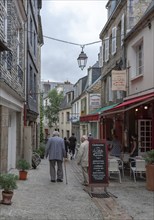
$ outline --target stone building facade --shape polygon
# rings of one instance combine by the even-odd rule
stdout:
[[[23,54],[24,54],[24,26],[26,19],[26,15],[24,6],[22,1],[2,0],[0,3],[0,41],[6,46],[0,47],[0,172],[4,172],[8,171],[12,168],[16,168],[16,161],[22,154],[23,120],[23,109],[25,89],[25,79],[24,70],[25,62]]]
[[[39,114],[40,86],[40,70],[41,72],[40,65],[41,47],[43,44],[42,28],[41,21],[40,11],[42,7],[42,0],[28,0],[26,6],[27,21],[25,26],[26,32],[26,48],[25,52],[26,58],[26,67],[25,65],[26,73],[26,85],[24,113],[25,113],[24,120],[24,148],[25,158],[31,162],[32,151],[40,146],[39,145],[39,125],[40,127],[39,118]],[[28,142],[26,141],[29,140]]]
[[[124,113],[126,110],[117,111],[118,107],[120,110],[120,103],[124,102],[131,93],[129,84],[130,72],[136,73],[134,68],[132,72],[133,65],[136,61],[136,57],[133,54],[135,50],[135,43],[131,52],[130,57],[133,57],[133,61],[131,65],[127,57],[127,50],[125,38],[127,37],[132,30],[137,33],[135,29],[133,29],[139,21],[147,9],[152,0],[139,1],[139,0],[122,0],[109,0],[106,6],[108,13],[108,19],[105,25],[100,34],[100,38],[102,42],[101,60],[102,64],[101,72],[102,76],[102,107],[107,106],[111,106],[114,104],[118,105],[115,112],[113,111],[114,107],[108,112],[103,112],[101,115],[100,121],[103,126],[103,130],[101,138],[112,138],[113,135],[116,134],[122,143],[124,147],[128,147],[129,145],[131,133],[138,133],[139,128],[134,122],[134,118],[132,118],[132,121],[127,119],[127,114]],[[123,88],[113,88],[113,83],[114,79],[113,70],[122,74],[121,77],[124,83]],[[133,122],[129,131],[128,126],[128,121]],[[123,103],[122,107],[130,107],[130,102],[125,106]],[[136,87],[137,89],[136,83],[133,84],[136,91]]]
[[[27,159],[26,153],[31,149],[34,142],[36,147],[36,141],[32,141],[35,137],[33,133],[27,132],[26,128],[31,125],[29,116],[27,112],[30,109],[33,120],[31,121],[36,121],[36,117],[39,113],[38,108],[37,101],[30,102],[29,100],[37,94],[36,88],[39,88],[40,72],[40,49],[43,42],[41,24],[40,11],[42,4],[41,0],[34,1],[26,0],[17,1],[11,0],[1,0],[0,3],[0,172],[7,172],[16,167],[16,163],[19,158],[23,158]],[[30,50],[35,51],[35,59],[33,59],[33,65],[36,65],[35,72],[37,76],[36,79],[36,83],[30,79],[30,60],[28,54]],[[29,7],[34,7],[31,9],[37,22],[33,19],[29,24],[30,13]],[[32,35],[32,43],[35,38],[35,44],[31,49],[28,39]],[[29,27],[35,27],[31,32],[27,31]],[[26,139],[30,140],[28,145],[24,144]],[[29,162],[32,160],[29,156]],[[36,131],[35,128],[32,129],[36,132]]]

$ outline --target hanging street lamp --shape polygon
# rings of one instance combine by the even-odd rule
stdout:
[[[88,57],[87,56],[84,52],[83,50],[84,46],[82,44],[81,48],[82,46],[82,50],[78,58],[77,58],[79,69],[80,67],[82,71],[86,65]]]

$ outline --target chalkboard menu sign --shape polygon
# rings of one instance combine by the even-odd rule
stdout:
[[[89,142],[89,184],[108,184],[108,164],[107,151],[105,143],[105,141],[96,139],[93,139],[93,140]]]

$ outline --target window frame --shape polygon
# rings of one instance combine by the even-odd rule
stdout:
[[[143,44],[143,40],[138,43],[140,44],[137,44],[135,49],[136,53],[136,76],[138,76],[143,75],[144,69],[144,53]]]

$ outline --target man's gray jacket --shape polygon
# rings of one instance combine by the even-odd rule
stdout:
[[[48,140],[46,148],[46,152],[45,155],[46,157],[49,156],[49,160],[59,160],[63,161],[63,159],[66,155],[64,141],[63,139],[57,136],[53,136],[55,137],[52,137]]]

